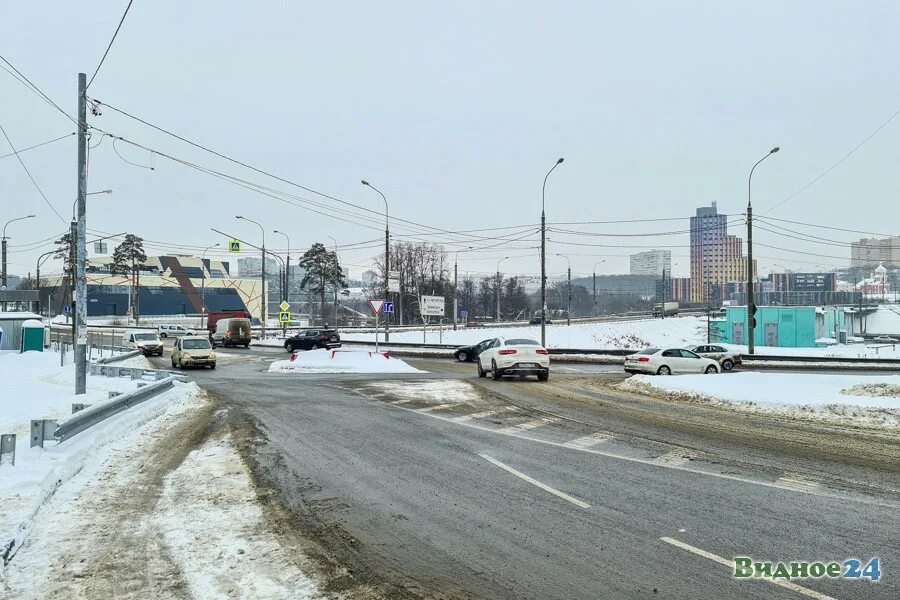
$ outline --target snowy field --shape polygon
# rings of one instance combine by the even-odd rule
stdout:
[[[891,428],[900,427],[900,376],[879,376],[824,374],[738,372],[726,375],[688,375],[669,377],[646,375],[636,375],[618,385],[621,389],[642,392],[647,390],[672,394],[679,397],[731,404],[744,409],[780,412],[795,415],[818,417],[855,424]]]
[[[281,360],[273,362],[270,366],[269,372],[292,373],[417,373],[423,372],[400,359],[387,356],[383,353],[378,353],[359,350],[327,350],[323,349],[295,353],[294,360]]]

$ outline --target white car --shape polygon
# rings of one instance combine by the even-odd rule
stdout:
[[[536,375],[539,381],[545,381],[549,380],[550,364],[549,351],[538,342],[532,339],[522,338],[507,339],[500,336],[492,340],[476,359],[478,376],[485,377],[489,371],[494,380],[499,380],[505,375]]]
[[[193,331],[186,328],[178,324],[162,324],[158,326],[158,333],[161,338],[165,338],[170,336],[174,337],[189,336],[196,335]]]
[[[147,356],[153,355],[162,356],[163,352],[163,345],[156,333],[144,330],[127,330],[123,333],[122,340],[122,347],[139,350]]]
[[[647,348],[637,353],[629,355],[625,358],[624,371],[631,373],[640,373],[664,375],[698,373],[714,374],[719,372],[720,368],[715,360],[702,357],[689,350],[678,348],[663,349],[655,348]]]

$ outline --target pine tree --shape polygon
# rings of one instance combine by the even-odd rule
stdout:
[[[116,247],[113,254],[113,271],[123,274],[130,274],[134,291],[132,299],[132,309],[136,324],[139,318],[139,273],[147,259],[143,246],[143,239],[133,234],[127,234],[123,242]]]
[[[321,315],[324,323],[325,307],[325,297],[328,286],[343,287],[346,283],[336,252],[328,251],[322,243],[315,243],[299,259],[298,264],[305,272],[299,287],[303,289],[308,289],[313,293],[319,294]]]

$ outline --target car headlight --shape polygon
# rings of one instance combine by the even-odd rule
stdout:
[[[214,360],[216,359],[216,355],[214,351],[211,351],[208,356],[210,358],[208,359]]]
[[[184,358],[188,359],[192,358],[190,354],[186,352],[183,352],[182,354],[182,358]]]
[[[141,344],[137,344],[137,348],[142,349],[145,347],[143,343],[139,343]]]

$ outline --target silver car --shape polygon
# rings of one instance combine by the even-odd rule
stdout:
[[[697,354],[703,357],[715,360],[721,367],[722,371],[730,371],[736,366],[742,365],[742,361],[739,353],[730,351],[721,346],[713,344],[699,344],[701,345],[689,346],[688,349]]]

